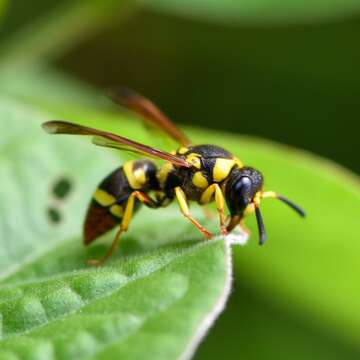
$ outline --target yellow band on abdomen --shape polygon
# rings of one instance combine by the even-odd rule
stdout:
[[[116,202],[116,198],[112,195],[105,191],[105,190],[98,188],[95,192],[93,196],[93,198],[96,202],[102,206],[106,207],[111,205],[115,203]]]

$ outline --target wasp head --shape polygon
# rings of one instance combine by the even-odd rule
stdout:
[[[249,205],[253,204],[255,198],[258,192],[262,190],[263,182],[263,177],[261,173],[255,169],[250,167],[245,167],[236,170],[232,173],[228,182],[226,186],[226,197],[228,206],[232,215],[238,215],[243,216],[246,209]]]
[[[297,205],[285,197],[271,191],[263,192],[263,177],[261,173],[253,168],[249,167],[245,167],[233,170],[226,185],[225,192],[226,201],[231,214],[231,220],[228,226],[228,231],[231,231],[243,218],[247,214],[255,211],[259,232],[260,239],[259,240],[260,244],[264,243],[266,239],[266,233],[260,209],[260,201],[264,198],[274,198],[279,200],[288,205],[300,215],[304,217],[305,215],[304,211]]]

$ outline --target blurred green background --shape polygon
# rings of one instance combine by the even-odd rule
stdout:
[[[286,4],[261,1],[222,1],[145,1],[141,2],[107,0],[88,11],[94,1],[79,1],[75,2],[40,0],[29,1],[8,1],[2,23],[0,41],[6,44],[1,50],[2,61],[30,66],[20,54],[26,54],[26,43],[19,43],[17,51],[7,53],[6,42],[15,42],[22,30],[36,36],[38,26],[49,26],[49,36],[43,39],[43,46],[24,57],[36,63],[37,57],[47,57],[53,68],[93,87],[99,93],[110,84],[121,84],[134,88],[151,98],[178,123],[258,136],[305,149],[329,158],[359,173],[360,57],[360,3],[356,1],[290,1]],[[335,332],[295,307],[292,312],[249,281],[244,277],[235,281],[235,288],[227,308],[195,357],[201,359],[231,358],[252,359],[282,359],[360,359],[360,347],[337,336]],[[21,86],[29,89],[32,84],[26,83],[4,89],[21,94]],[[97,16],[99,20],[95,27],[90,19]]]

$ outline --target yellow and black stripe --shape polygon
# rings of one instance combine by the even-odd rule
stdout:
[[[133,192],[139,190],[143,191],[158,190],[159,186],[156,176],[157,170],[155,164],[147,160],[140,160],[136,161],[128,161],[121,167],[117,169],[104,179],[94,193],[85,219],[84,228],[84,243],[89,244],[98,237],[120,224],[124,216],[125,211],[128,199]],[[137,210],[140,204],[136,199],[134,206],[134,211]]]
[[[215,145],[197,145],[199,146],[182,147],[177,150],[176,154],[181,156],[189,163],[194,166],[190,169],[180,169],[169,163],[166,164],[158,173],[159,182],[165,190],[168,196],[171,196],[172,190],[177,186],[183,187],[188,199],[200,202],[201,198],[203,203],[202,193],[210,186],[215,183],[222,183],[227,179],[234,168],[240,168],[243,166],[240,160],[227,151]],[[208,203],[213,200],[213,196],[206,199]]]

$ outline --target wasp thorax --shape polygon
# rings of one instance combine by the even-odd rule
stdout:
[[[226,197],[228,206],[232,215],[242,215],[244,211],[249,204],[253,202],[255,196],[262,188],[263,182],[263,178],[260,172],[250,167],[244,167],[240,169],[235,169],[230,175],[229,181],[226,186]]]

